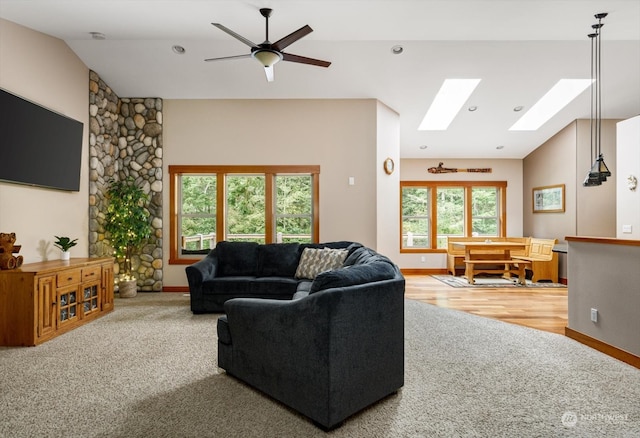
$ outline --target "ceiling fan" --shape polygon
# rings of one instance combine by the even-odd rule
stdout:
[[[273,9],[263,8],[259,10],[261,14],[266,20],[266,35],[265,40],[262,44],[257,44],[231,30],[220,23],[213,23],[211,24],[252,48],[250,54],[222,57],[205,59],[206,62],[213,61],[244,58],[251,57],[257,60],[264,66],[266,77],[268,82],[274,81],[274,74],[273,65],[280,61],[286,61],[325,67],[329,66],[331,62],[310,58],[283,52],[282,50],[313,31],[311,27],[306,25],[272,44],[269,40],[269,19]]]

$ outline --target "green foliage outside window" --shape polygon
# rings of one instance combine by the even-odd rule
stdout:
[[[279,175],[275,177],[276,187],[276,232],[283,235],[282,242],[311,242],[312,226],[312,178],[308,175]]]
[[[480,236],[496,236],[499,234],[498,230],[499,222],[498,199],[498,190],[494,187],[474,187],[472,190],[472,225],[474,234]]]
[[[227,174],[225,180],[226,214],[224,218],[225,224],[226,236],[216,236],[216,219],[219,206],[216,205],[218,184],[216,175],[182,175],[180,199],[181,206],[180,217],[183,250],[199,252],[205,252],[214,247],[217,240],[255,241],[263,244],[266,239],[265,213],[266,205],[266,184],[264,175],[239,175]],[[275,203],[274,207],[276,232],[283,234],[283,242],[312,242],[313,191],[311,174],[301,175],[276,175],[275,180]]]
[[[187,250],[191,250],[210,249],[215,246],[216,218],[217,207],[216,202],[217,179],[215,175],[184,175],[181,179],[181,203],[182,207],[181,226],[181,232],[183,237],[190,237],[197,240],[186,240],[185,245]],[[205,238],[201,243],[197,235],[211,236],[211,238]]]
[[[403,230],[402,234],[403,238],[402,246],[416,248],[430,248],[429,229],[430,224],[429,215],[429,188],[405,187],[402,192]]]
[[[443,187],[437,189],[436,197],[437,201],[437,231],[438,237],[437,248],[447,248],[447,236],[465,236],[465,216],[464,187]]]
[[[500,204],[501,186],[484,186],[454,185],[448,186],[431,184],[427,186],[409,185],[402,186],[402,249],[416,248],[435,249],[446,249],[448,236],[499,236],[501,232]],[[431,216],[431,202],[435,203],[437,230],[432,236],[431,224],[434,220]],[[466,205],[466,190],[471,190],[471,205]],[[468,230],[466,225],[468,216],[470,217],[472,229]],[[430,242],[431,237],[435,240],[435,246]]]
[[[226,240],[233,241],[254,241],[260,243],[265,243],[265,183],[264,176],[241,176],[229,175],[226,180],[227,184],[226,197]]]

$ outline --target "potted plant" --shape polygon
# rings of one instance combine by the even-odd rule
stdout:
[[[71,248],[77,245],[77,239],[72,240],[68,237],[64,236],[63,237],[55,236],[56,240],[53,244],[62,251],[61,256],[61,260],[70,260],[70,248]]]
[[[149,221],[150,214],[146,207],[149,197],[141,188],[137,186],[132,178],[119,181],[112,180],[106,192],[107,208],[105,216],[104,229],[107,234],[106,237],[115,251],[115,255],[119,262],[122,260],[118,285],[120,297],[131,297],[136,295],[137,289],[137,282],[132,269],[132,257],[145,239],[149,237],[152,229]]]

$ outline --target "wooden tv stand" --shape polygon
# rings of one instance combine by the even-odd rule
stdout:
[[[22,265],[19,269],[0,270],[0,346],[34,346],[77,327],[111,311],[114,305],[114,258],[74,258],[68,261],[57,260]]]

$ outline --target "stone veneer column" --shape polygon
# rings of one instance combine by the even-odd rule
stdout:
[[[161,291],[163,274],[162,229],[162,194],[163,186],[162,153],[162,98],[119,98],[95,72],[90,71],[89,92],[89,138],[90,160],[89,191],[89,253],[91,257],[113,255],[113,251],[105,237],[103,226],[106,208],[105,194],[111,179],[119,180],[132,177],[150,198],[148,208],[151,218],[152,234],[142,249],[141,253],[133,256],[132,265],[138,279],[138,288],[142,291]],[[116,275],[121,267],[116,265]]]

